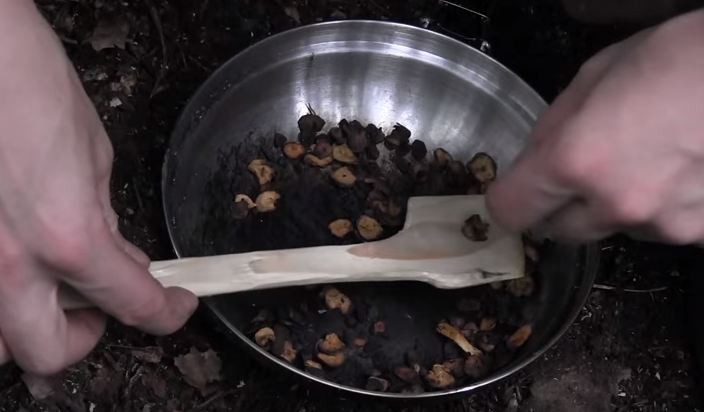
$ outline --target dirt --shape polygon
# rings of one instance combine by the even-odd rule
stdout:
[[[438,403],[395,405],[347,399],[309,388],[260,365],[216,331],[200,313],[184,329],[171,336],[157,339],[113,323],[92,355],[58,377],[40,380],[24,377],[14,366],[0,368],[0,410],[7,411],[251,411],[545,411],[550,410],[687,411],[704,410],[689,336],[694,329],[686,322],[687,277],[681,263],[679,249],[630,241],[621,237],[606,241],[598,284],[575,324],[551,351],[519,374],[475,396]],[[566,17],[554,1],[458,1],[490,16],[489,24],[470,13],[430,0],[310,0],[306,1],[270,0],[139,1],[37,0],[38,4],[60,35],[98,109],[116,149],[113,182],[113,205],[121,217],[120,226],[125,236],[158,260],[173,257],[161,212],[159,183],[162,158],[175,120],[188,98],[215,68],[243,48],[271,34],[302,24],[331,19],[354,18],[384,19],[419,25],[450,34],[484,49],[520,75],[549,101],[565,86],[581,64],[591,53],[633,31],[635,27],[602,27],[582,25]]]

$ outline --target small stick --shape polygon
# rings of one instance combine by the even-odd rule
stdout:
[[[594,289],[607,290],[619,290],[630,293],[648,293],[659,292],[667,290],[669,287],[665,286],[649,289],[636,289],[622,288],[614,286],[607,285],[601,284],[594,284],[593,287]]]

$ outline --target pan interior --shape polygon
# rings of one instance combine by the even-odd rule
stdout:
[[[306,224],[315,224],[316,210],[325,208],[326,196],[304,187],[295,192],[301,199],[296,226],[271,219],[265,229],[271,236],[260,236],[253,232],[234,232],[229,229],[231,202],[243,182],[238,163],[252,160],[260,139],[279,131],[293,140],[297,134],[296,121],[310,106],[323,118],[333,123],[344,117],[381,126],[387,133],[396,121],[405,125],[430,148],[443,147],[458,158],[467,159],[473,152],[484,151],[496,158],[500,171],[510,165],[524,145],[534,121],[546,104],[515,75],[483,54],[454,40],[417,28],[381,22],[335,22],[305,27],[267,39],[230,60],[207,81],[184,111],[173,137],[164,172],[164,202],[171,238],[177,253],[183,257],[315,245],[324,240],[300,234],[306,233]],[[541,260],[541,289],[531,310],[535,311],[535,334],[516,359],[484,382],[501,376],[527,362],[559,336],[581,306],[593,274],[584,266],[594,257],[573,246],[553,245]],[[362,296],[392,315],[403,339],[395,340],[383,349],[392,363],[416,342],[424,343],[430,352],[437,350],[435,331],[437,320],[448,313],[444,303],[462,294],[478,294],[487,289],[446,291],[414,283],[389,284],[384,283],[344,285],[351,295]],[[282,307],[300,304],[301,287],[208,298],[206,302],[240,339],[260,307],[274,304]],[[244,338],[245,343],[271,362],[276,360]]]

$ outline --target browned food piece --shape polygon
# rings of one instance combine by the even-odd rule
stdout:
[[[399,149],[397,148],[408,146],[411,134],[410,130],[400,124],[396,124],[394,127],[392,132],[388,135],[384,141],[385,146],[391,150]]]
[[[309,113],[304,115],[299,118],[298,123],[299,130],[303,133],[316,133],[320,131],[325,126],[325,121],[319,116],[309,107]]]
[[[275,339],[275,334],[272,328],[268,327],[265,327],[258,330],[255,334],[255,341],[259,346],[264,348],[268,348]]]
[[[233,206],[233,217],[238,220],[246,218],[249,214],[251,209],[257,206],[250,197],[245,194],[237,194]]]
[[[465,360],[462,358],[456,358],[454,359],[448,360],[443,363],[443,367],[447,370],[456,378],[462,378],[465,374],[464,370]]]
[[[313,147],[312,151],[317,157],[322,158],[330,157],[332,154],[332,145],[330,139],[327,135],[319,135],[316,139],[315,144]]]
[[[472,345],[462,333],[458,329],[446,322],[440,322],[436,328],[437,332],[455,342],[463,351],[472,354],[470,355],[482,354],[481,350]]]
[[[427,152],[427,148],[424,142],[420,140],[414,140],[412,144],[411,145],[411,154],[413,158],[419,161],[426,158]]]
[[[453,161],[453,157],[445,150],[441,148],[436,148],[433,153],[435,162],[439,167],[446,167]]]
[[[349,187],[354,185],[357,179],[356,177],[348,167],[342,167],[332,172],[332,177],[335,182],[341,186],[345,187]]]
[[[455,378],[443,365],[439,364],[435,364],[430,371],[429,370],[425,376],[425,379],[430,386],[436,389],[443,389],[447,388],[451,386],[455,383]]]
[[[329,288],[324,291],[324,298],[327,308],[331,310],[336,309],[340,310],[342,314],[348,314],[350,311],[352,303],[350,299],[344,294],[335,288]]]
[[[303,145],[297,142],[289,142],[283,145],[283,152],[286,157],[290,159],[298,159],[305,154],[306,150]]]
[[[371,144],[367,146],[366,151],[367,158],[373,161],[377,160],[380,156],[380,152],[378,146],[374,144]],[[378,168],[378,164],[376,162],[372,162],[370,163]]]
[[[369,143],[367,132],[363,126],[358,121],[354,120],[351,122],[339,123],[343,133],[346,137],[347,144],[354,153],[360,153],[364,152]]]
[[[389,387],[389,382],[382,378],[374,376],[370,376],[367,381],[366,388],[367,390],[377,392],[386,392]]]
[[[275,191],[265,191],[258,195],[256,202],[256,207],[258,211],[263,213],[270,212],[275,210],[277,201],[282,197]]]
[[[318,345],[318,349],[322,352],[328,354],[334,354],[345,349],[345,345],[343,341],[339,337],[336,333],[331,333],[326,335],[324,339],[320,341]]]
[[[483,221],[480,215],[474,214],[467,219],[464,224],[462,228],[462,232],[464,236],[473,241],[486,241],[488,238],[489,223]]]
[[[369,123],[366,128],[367,134],[373,146],[375,146],[383,142],[385,138],[385,136],[381,128],[377,127],[373,123]]]
[[[237,194],[235,197],[235,203],[237,203],[244,202],[250,210],[251,209],[256,207],[256,203],[249,196],[245,194]]]
[[[344,352],[338,352],[334,354],[317,353],[317,357],[321,362],[329,367],[334,368],[341,366],[345,362],[346,358]]]
[[[362,348],[367,345],[367,339],[366,339],[362,337],[358,337],[353,340],[353,344],[355,347]]]
[[[497,172],[497,166],[495,160],[485,153],[481,152],[475,155],[467,164],[467,168],[477,181],[485,185],[495,180]]]
[[[356,164],[358,161],[357,157],[351,149],[345,144],[341,145],[335,145],[332,150],[332,155],[335,160],[342,163],[349,164]]]
[[[282,352],[278,355],[285,360],[290,363],[294,362],[297,356],[298,351],[294,348],[291,342],[287,340],[287,341],[284,342]]]
[[[366,215],[362,215],[357,221],[357,230],[362,238],[369,241],[374,240],[380,237],[383,233],[383,229],[381,225],[377,220]]]
[[[264,159],[255,159],[250,162],[248,166],[248,170],[256,176],[260,185],[264,185],[272,181],[274,175],[274,171],[272,167],[270,167]]]
[[[497,322],[495,318],[491,318],[487,317],[482,319],[481,318],[479,329],[484,332],[493,330],[496,326]]]
[[[506,289],[508,293],[515,297],[526,297],[532,295],[534,291],[535,287],[535,283],[534,279],[530,276],[526,275],[526,276],[508,281],[506,284]]]
[[[466,358],[464,365],[464,371],[466,375],[474,379],[478,379],[486,375],[489,365],[488,361],[484,355],[473,355]]]
[[[532,333],[532,327],[529,323],[517,329],[507,340],[507,346],[510,348],[515,349],[523,346],[528,339]]]
[[[320,158],[313,154],[306,154],[304,158],[304,162],[309,165],[317,167],[325,167],[331,164],[333,160],[331,156],[326,157],[324,158]]]
[[[394,373],[398,378],[407,383],[412,383],[416,381],[419,377],[418,371],[412,368],[405,366],[401,366],[394,369]]]
[[[343,238],[353,231],[353,226],[351,221],[347,219],[337,219],[328,225],[329,229],[333,235],[339,238]]]
[[[378,321],[373,324],[373,333],[378,334],[385,334],[386,332],[386,323],[383,321]]]

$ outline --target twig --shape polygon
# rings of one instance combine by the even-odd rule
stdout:
[[[234,390],[230,390],[226,391],[220,391],[213,395],[202,403],[194,407],[194,410],[201,410],[207,407],[214,402],[218,400],[235,392]]]
[[[439,3],[448,5],[453,6],[460,9],[476,15],[483,19],[487,21],[490,20],[488,16],[484,14],[459,4],[450,1],[444,0],[438,0]]]
[[[160,19],[158,11],[152,0],[144,0],[148,8],[151,19],[157,31],[161,45],[162,57],[162,61],[157,78],[150,94],[150,98],[154,96],[158,90],[165,73],[166,67],[168,67],[167,50],[165,38],[163,31],[163,27]]]
[[[631,293],[649,293],[660,292],[670,289],[666,286],[649,289],[636,289],[622,288],[614,286],[601,284],[594,284],[593,287],[594,289],[607,290],[616,290]]]

